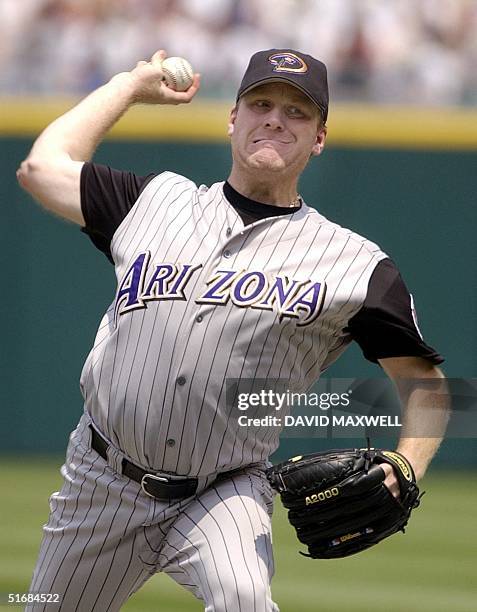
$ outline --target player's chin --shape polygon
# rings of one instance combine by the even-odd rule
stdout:
[[[259,169],[263,171],[280,171],[287,167],[284,159],[280,156],[278,152],[271,148],[265,148],[251,154],[247,159],[248,165],[252,168]]]

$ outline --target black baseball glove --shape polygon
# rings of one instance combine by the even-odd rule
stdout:
[[[309,558],[335,558],[349,556],[372,546],[398,531],[404,531],[412,510],[420,504],[420,496],[411,464],[400,454],[393,451],[373,449],[348,449],[322,452],[296,457],[272,467],[266,473],[273,488],[279,492],[284,506],[288,509],[289,522],[295,527],[299,541],[308,546]],[[383,462],[393,466],[400,485],[400,497],[396,500],[383,483],[385,476],[384,471],[380,466]]]

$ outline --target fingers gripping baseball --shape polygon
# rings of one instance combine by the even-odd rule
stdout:
[[[184,91],[176,91],[167,85],[165,77],[165,72],[163,68],[163,62],[166,58],[166,54],[164,50],[159,50],[152,56],[150,61],[139,61],[136,66],[130,73],[133,90],[133,97],[134,103],[159,104],[178,104],[190,102],[200,87],[200,75],[194,74],[192,80],[192,84]]]
[[[163,60],[167,57],[167,56],[166,52],[162,49],[157,51],[152,55],[151,59],[151,63],[154,65],[161,65]]]

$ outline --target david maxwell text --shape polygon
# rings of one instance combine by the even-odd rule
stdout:
[[[251,426],[258,427],[262,426],[271,427],[295,427],[300,426],[327,427],[331,425],[333,427],[402,427],[399,416],[381,415],[320,415],[298,416],[288,415],[281,417],[270,415],[259,418],[254,418],[241,415],[238,419],[239,426]]]

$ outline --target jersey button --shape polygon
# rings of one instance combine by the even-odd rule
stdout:
[[[176,382],[177,382],[178,385],[183,386],[186,382],[186,378],[183,376],[179,376],[181,377],[178,377]]]
[[[171,439],[167,439],[166,443],[168,447],[173,447],[175,444],[176,443],[174,439],[170,438]]]
[[[223,256],[226,258],[230,258],[231,256],[231,252],[229,250],[225,250],[223,253]]]
[[[226,232],[226,236],[229,237],[231,235],[232,231],[233,230],[229,227],[230,228],[227,228]]]
[[[203,316],[199,314],[198,316],[197,314],[196,321],[197,323],[201,323],[203,320]]]

